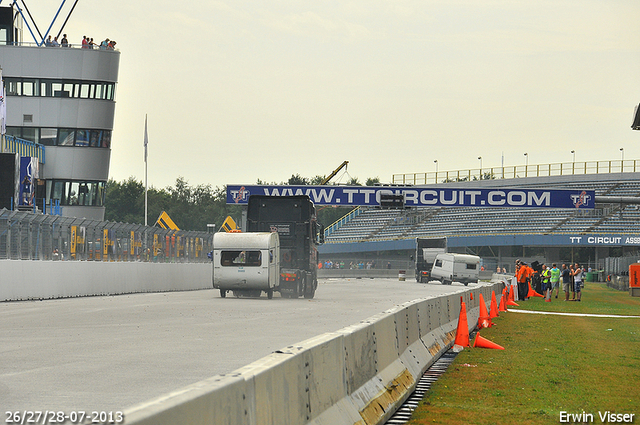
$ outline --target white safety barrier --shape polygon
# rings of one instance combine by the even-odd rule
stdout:
[[[169,394],[125,410],[126,425],[213,424],[246,425],[299,424],[328,425],[378,424],[388,419],[402,402],[410,395],[424,371],[453,344],[460,311],[461,299],[466,303],[469,331],[476,327],[479,314],[478,296],[481,292],[489,309],[491,300],[491,291],[495,290],[498,302],[504,286],[501,281],[461,290],[449,295],[412,301],[335,332],[324,334],[278,351],[229,374],[213,377]]]
[[[165,263],[119,262],[61,261],[0,260],[0,301],[58,298],[97,295],[111,295],[144,292],[178,291],[211,288],[211,263]]]

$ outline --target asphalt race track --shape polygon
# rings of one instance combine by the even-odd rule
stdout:
[[[230,372],[277,350],[323,333],[337,330],[365,319],[399,304],[420,298],[464,290],[464,285],[419,284],[412,280],[402,281],[390,279],[337,279],[321,280],[314,299],[283,299],[276,293],[271,301],[264,295],[259,299],[237,298],[229,295],[223,300],[217,290],[123,295],[119,296],[0,303],[0,406],[6,417],[6,411],[118,411],[212,376]]]

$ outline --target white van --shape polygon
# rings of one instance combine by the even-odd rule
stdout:
[[[259,297],[262,291],[266,292],[269,299],[273,297],[274,290],[278,286],[280,275],[280,262],[279,258],[280,244],[278,232],[242,233],[224,233],[220,232],[214,234],[213,243],[213,287],[220,290],[221,297],[226,297],[226,293],[231,289],[237,297],[241,295],[255,297]]]
[[[472,255],[448,253],[437,254],[431,273],[431,279],[438,280],[444,284],[450,284],[455,281],[463,283],[466,286],[470,282],[477,282],[479,277],[480,265],[480,257]]]

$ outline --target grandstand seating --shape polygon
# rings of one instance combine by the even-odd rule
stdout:
[[[361,207],[360,214],[336,229],[326,239],[326,243],[336,243],[404,239],[419,237],[457,235],[518,234],[559,234],[640,233],[640,210],[638,205],[619,206],[610,204],[605,206],[598,205],[595,209],[589,210],[502,208],[456,207],[432,207],[398,210]],[[556,181],[546,182],[544,186],[559,188],[579,188],[596,191],[596,195],[621,196],[640,196],[640,180],[595,181],[589,182],[570,182],[560,176]],[[518,187],[533,187],[540,184],[522,179],[518,179]]]

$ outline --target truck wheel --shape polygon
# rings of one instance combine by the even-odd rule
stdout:
[[[224,289],[220,289],[220,294],[221,298],[225,298],[226,297],[226,293],[228,291]]]
[[[273,289],[269,289],[267,292],[266,290],[267,294],[268,299],[272,299],[273,297]]]
[[[315,294],[315,289],[311,288],[311,291],[305,290],[304,294],[304,298],[307,299],[313,299]]]
[[[469,282],[465,281],[464,283],[465,287],[466,285],[467,287]]]

